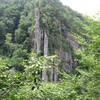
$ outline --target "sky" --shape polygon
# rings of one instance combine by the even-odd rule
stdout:
[[[68,6],[74,10],[78,11],[78,12],[83,14],[85,15],[92,16],[90,17],[95,16],[96,16],[99,11],[100,13],[100,0],[60,0],[63,4]]]

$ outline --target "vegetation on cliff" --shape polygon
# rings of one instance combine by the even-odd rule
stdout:
[[[64,6],[57,0],[0,0],[0,100],[99,100],[100,96],[100,45],[100,21],[94,21],[93,19],[85,17],[69,8],[69,7]]]

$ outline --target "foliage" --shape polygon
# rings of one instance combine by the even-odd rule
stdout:
[[[38,2],[37,0],[0,0],[0,100],[99,100],[100,98],[100,21],[95,21],[89,18],[85,18],[76,12],[72,10],[68,7],[64,7],[58,0],[41,0],[40,3],[40,24],[42,28],[46,31],[49,39],[48,50],[49,48],[49,56],[42,56],[42,54],[37,54],[32,51],[34,45],[33,44],[34,31],[35,19],[34,14],[35,8]],[[62,70],[59,70],[59,81],[55,83],[46,82],[42,84],[41,75],[43,67],[45,67],[48,74],[51,68],[55,69],[60,63],[59,57],[55,55],[50,55],[55,53],[55,51],[61,49],[66,52],[73,52],[71,45],[66,38],[69,32],[73,34],[81,45],[79,50],[76,50],[76,58],[77,66],[74,73],[68,73]],[[43,43],[40,49],[43,49]],[[59,67],[62,69],[62,66]]]
[[[35,93],[34,91],[41,86],[41,73],[44,66],[45,64],[46,70],[48,70],[52,67],[54,67],[58,66],[59,62],[58,57],[56,55],[52,56],[44,57],[38,57],[40,56],[34,53],[32,53],[31,52],[30,57],[28,61],[26,60],[21,64],[24,66],[25,66],[24,72],[15,70],[14,68],[9,68],[10,64],[10,59],[2,57],[0,60],[2,61],[2,64],[0,66],[0,87],[1,85],[0,92],[1,90],[0,98],[5,98],[5,100],[8,96],[9,99],[23,100],[21,99],[25,100],[33,98],[33,93]],[[30,92],[31,93],[27,93],[29,90]],[[26,92],[26,95],[25,94]]]

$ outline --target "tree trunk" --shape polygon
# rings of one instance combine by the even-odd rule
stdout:
[[[44,56],[47,56],[48,54],[48,37],[46,32],[44,32]]]
[[[58,73],[59,71],[57,66],[54,70],[54,82],[57,82],[58,78]]]
[[[41,36],[40,23],[40,10],[38,6],[36,9],[35,7],[35,22],[36,20],[35,27],[35,33],[34,31],[35,35],[35,38],[34,41],[35,39],[34,44],[34,48],[37,53],[41,52],[40,51],[41,40]]]
[[[48,54],[48,37],[46,32],[44,32],[44,56],[47,56]],[[42,80],[43,82],[47,81],[47,80],[46,67],[45,68],[47,61],[44,61],[44,64],[42,72]]]
[[[53,82],[53,76],[54,72],[53,74],[53,68],[51,68],[50,71],[50,81]]]

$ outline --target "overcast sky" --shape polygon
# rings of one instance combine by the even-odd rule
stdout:
[[[100,11],[100,0],[59,0],[65,5],[71,6],[69,7],[77,11],[86,15],[92,16],[96,15],[97,12]]]

